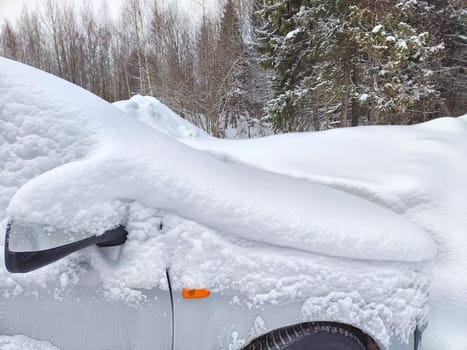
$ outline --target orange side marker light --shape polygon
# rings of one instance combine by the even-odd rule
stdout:
[[[183,298],[190,299],[206,298],[207,297],[210,295],[210,291],[207,289],[187,289],[183,288],[181,293]]]

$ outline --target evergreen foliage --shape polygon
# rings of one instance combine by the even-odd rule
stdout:
[[[270,102],[268,108],[269,115],[277,131],[288,131],[318,129],[329,125],[329,120],[337,119],[341,126],[358,125],[362,119],[374,123],[410,123],[431,118],[436,115],[442,102],[439,79],[433,69],[445,51],[444,38],[439,36],[439,32],[433,29],[432,22],[450,15],[454,7],[442,8],[440,4],[409,0],[304,0],[300,1],[282,0],[267,0],[258,13],[261,23],[257,31],[260,45],[261,64],[274,72],[274,97]],[[447,0],[452,5],[457,1]]]

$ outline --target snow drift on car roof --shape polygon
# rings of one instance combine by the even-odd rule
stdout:
[[[253,166],[265,170],[318,182],[369,200],[400,214],[430,234],[437,243],[439,253],[434,266],[434,274],[431,291],[430,327],[425,334],[425,344],[430,343],[430,349],[456,349],[467,341],[467,278],[460,278],[467,270],[467,123],[467,115],[456,118],[441,118],[417,125],[407,126],[375,126],[340,129],[319,133],[288,134],[253,140],[236,141],[209,139],[182,139],[183,142],[214,155],[220,159]]]
[[[86,229],[97,232],[115,225],[124,219],[124,202],[135,201],[150,207],[165,209],[219,231],[229,233],[246,239],[328,255],[361,259],[404,261],[421,261],[433,259],[436,247],[427,234],[398,215],[366,200],[322,185],[260,170],[247,166],[226,163],[168,137],[125,114],[105,101],[74,85],[30,67],[1,58],[0,63],[0,106],[0,120],[3,137],[9,148],[2,156],[2,197],[11,195],[11,188],[22,185],[12,199],[8,209],[8,215],[32,222],[41,222],[62,227],[69,225],[78,230]],[[60,156],[56,152],[63,147],[69,150]]]

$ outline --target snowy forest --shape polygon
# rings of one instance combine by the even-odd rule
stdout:
[[[0,32],[0,55],[34,66],[77,84],[111,102],[127,99],[136,94],[155,96],[180,115],[217,137],[246,137],[261,136],[272,132],[315,131],[331,128],[373,124],[411,124],[443,116],[457,116],[467,111],[467,11],[463,0],[225,0],[219,11],[211,11],[203,0],[197,2],[202,14],[200,18],[195,18],[155,0],[124,0],[119,17],[113,18],[105,4],[97,14],[89,4],[77,7],[65,2],[50,0],[43,7],[33,10],[25,8],[18,20],[13,23],[5,19]]]

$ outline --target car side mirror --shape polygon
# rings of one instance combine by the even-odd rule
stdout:
[[[124,244],[127,238],[128,233],[125,227],[121,225],[113,229],[108,230],[101,235],[94,235],[77,240],[71,235],[63,235],[65,239],[61,236],[57,241],[57,237],[50,238],[59,234],[50,227],[21,223],[16,223],[16,221],[10,221],[7,226],[5,240],[5,265],[8,271],[14,273],[24,273],[32,271],[57,261],[74,252],[93,245],[104,247],[116,246]]]

